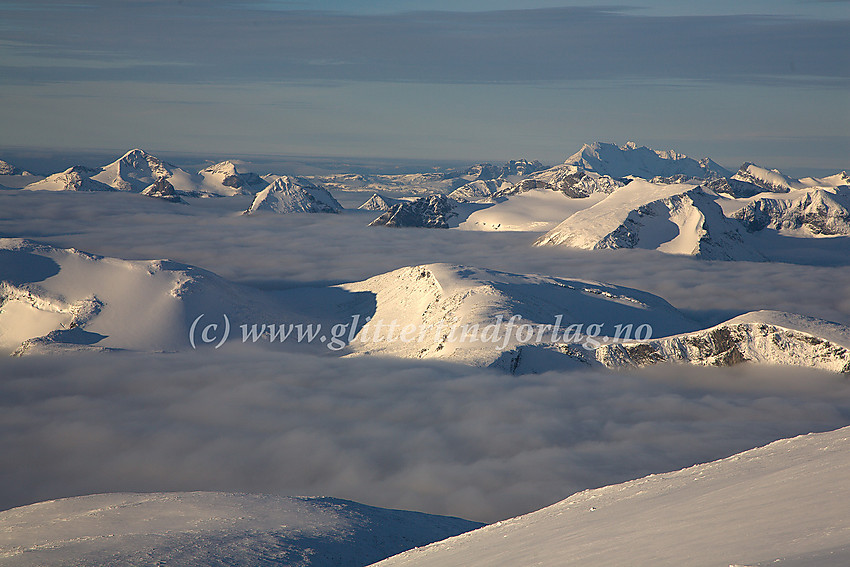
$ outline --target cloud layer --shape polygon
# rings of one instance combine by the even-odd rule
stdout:
[[[491,521],[539,508],[576,491],[717,458],[785,436],[840,427],[850,421],[850,388],[842,377],[800,370],[672,368],[630,373],[569,372],[519,377],[453,365],[363,358],[354,359],[271,353],[236,344],[210,354],[117,355],[0,359],[0,508],[71,495],[113,491],[214,490],[333,495],[379,506],[411,509]],[[0,190],[0,233],[123,258],[169,258],[210,268],[228,278],[270,289],[360,279],[404,265],[439,261],[471,264],[502,270],[608,281],[651,291],[708,323],[757,308],[782,309],[850,323],[850,267],[763,263],[709,262],[633,250],[598,253],[529,247],[536,234],[368,228],[369,214],[238,216],[239,199],[204,199],[182,206],[128,194],[40,193]]]
[[[0,452],[0,509],[63,496],[115,491],[223,490],[345,497],[378,506],[411,509],[491,521],[536,509],[583,489],[722,457],[776,438],[843,426],[850,417],[850,387],[839,378],[804,371],[668,369],[648,374],[553,373],[519,377],[455,366],[374,359],[338,359],[264,353],[243,347],[211,355],[120,355],[0,360]]]

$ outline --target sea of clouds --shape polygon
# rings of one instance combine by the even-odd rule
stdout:
[[[113,491],[221,490],[335,496],[371,504],[492,521],[530,511],[585,489],[715,459],[786,436],[838,428],[850,423],[850,386],[843,377],[796,369],[757,368],[713,369],[674,367],[622,373],[589,371],[510,376],[496,371],[430,362],[273,353],[250,345],[230,344],[215,352],[171,354],[108,353],[0,360],[0,509],[58,497]],[[846,247],[847,239],[786,243],[773,251],[796,263],[707,262],[643,251],[591,252],[530,246],[535,233],[485,233],[444,230],[366,228],[374,213],[349,212],[339,215],[239,215],[247,199],[205,199],[184,206],[126,194],[50,194],[0,190],[0,236],[23,237],[103,255],[132,259],[166,258],[197,265],[246,285],[275,289],[358,280],[405,265],[450,262],[521,273],[539,273],[604,281],[654,292],[697,319],[710,324],[755,308],[787,310],[850,324],[850,267],[817,250]]]

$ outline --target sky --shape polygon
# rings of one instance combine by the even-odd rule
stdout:
[[[792,174],[826,173],[846,169],[850,143],[850,54],[846,42],[850,28],[850,2],[808,0],[689,2],[626,0],[608,5],[545,0],[518,3],[505,0],[297,1],[163,0],[0,1],[0,159],[31,155],[36,151],[120,153],[135,146],[158,154],[236,157],[264,155],[477,162],[527,158],[558,164],[588,141],[633,141],[659,149],[673,149],[697,157],[709,156],[730,169],[748,160]]]

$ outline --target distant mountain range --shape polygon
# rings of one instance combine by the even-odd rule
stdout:
[[[483,163],[455,170],[397,175],[345,174],[301,177],[240,171],[232,161],[224,161],[192,173],[136,148],[101,168],[76,166],[44,178],[32,177],[6,162],[0,162],[1,180],[25,190],[107,192],[129,192],[173,202],[188,202],[197,197],[245,197],[238,209],[249,215],[264,211],[277,214],[342,212],[344,208],[332,193],[370,193],[359,208],[381,213],[370,225],[415,228],[459,228],[463,230],[520,230],[541,233],[534,244],[592,249],[643,248],[713,260],[764,260],[748,242],[748,234],[771,229],[790,236],[850,236],[850,177],[845,171],[827,177],[798,179],[746,162],[734,174],[708,158],[694,159],[672,150],[655,150],[629,142],[621,146],[611,143],[596,142],[585,145],[561,164],[547,168],[538,161],[521,159],[498,165]]]
[[[60,173],[51,175],[44,179],[24,186],[25,190],[71,191],[119,191],[141,193],[159,180],[166,179],[178,195],[202,197],[209,196],[230,196],[253,193],[265,187],[267,183],[254,173],[239,173],[233,163],[227,161],[216,164],[193,174],[139,149],[132,149],[115,161],[100,168],[90,168],[82,166],[74,166]]]

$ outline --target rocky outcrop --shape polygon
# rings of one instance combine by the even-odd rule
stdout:
[[[413,201],[398,203],[368,225],[371,226],[439,228],[449,228],[448,220],[457,214],[454,211],[455,203],[444,195],[430,195]]]

